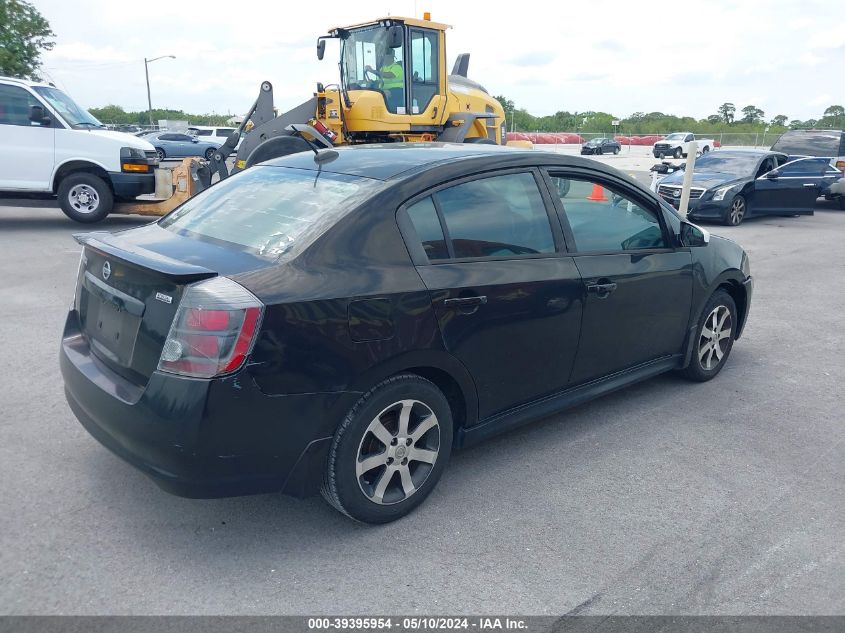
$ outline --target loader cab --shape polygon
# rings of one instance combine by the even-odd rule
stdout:
[[[445,111],[446,90],[445,45],[444,33],[446,25],[425,20],[386,18],[373,23],[333,30],[330,35],[340,40],[340,65],[341,87],[347,98],[350,112],[347,118],[348,129],[362,131],[384,129],[385,122],[400,126],[406,124],[440,125]]]

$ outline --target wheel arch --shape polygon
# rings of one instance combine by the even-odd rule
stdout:
[[[729,294],[735,303],[738,313],[738,321],[739,325],[736,332],[735,339],[739,339],[741,337],[748,311],[748,298],[745,286],[739,280],[732,278],[721,281],[714,291],[723,290]]]
[[[379,383],[393,376],[405,373],[416,374],[434,383],[446,397],[453,415],[453,430],[457,434],[459,429],[474,425],[478,420],[478,404],[475,384],[468,370],[458,359],[444,351],[426,351],[412,353],[393,358],[373,368],[359,376],[352,390],[366,392]]]
[[[55,171],[53,176],[51,189],[55,195],[58,191],[58,187],[61,180],[73,173],[90,173],[103,179],[110,189],[114,192],[113,185],[108,174],[108,170],[101,164],[93,161],[73,159],[66,161],[58,166]]]

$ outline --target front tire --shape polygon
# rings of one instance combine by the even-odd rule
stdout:
[[[676,159],[680,159],[682,156],[682,149],[679,147],[674,150],[673,157]]]
[[[698,382],[709,381],[721,371],[731,351],[738,322],[735,302],[727,292],[720,289],[714,293],[703,309],[697,330],[697,335],[693,345],[692,356],[689,365],[680,372],[687,379]]]
[[[164,149],[162,148],[156,147],[155,149],[157,156],[159,160],[164,160],[166,157],[166,153]]]
[[[436,485],[450,458],[453,436],[452,415],[448,402],[442,392],[431,382],[415,374],[401,374],[383,381],[362,397],[351,410],[336,431],[328,456],[321,494],[333,507],[355,520],[372,524],[386,523],[405,516],[422,503]]]
[[[613,150],[613,154],[616,155],[618,155],[620,152],[620,148],[616,147]]]
[[[72,220],[82,223],[92,223],[100,221],[106,217],[113,208],[114,198],[110,187],[103,179],[96,175],[84,172],[70,174],[61,180],[57,189],[57,196],[62,211]]]
[[[745,199],[741,194],[737,194],[733,199],[731,204],[725,212],[723,219],[723,224],[730,226],[737,226],[741,224],[747,212],[747,203]]]
[[[210,161],[212,158],[215,152],[215,148],[208,148],[204,153],[204,155],[205,159]]]

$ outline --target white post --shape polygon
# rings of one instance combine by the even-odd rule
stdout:
[[[692,141],[688,144],[687,153],[687,157],[683,181],[681,197],[678,211],[683,218],[687,218],[690,191],[695,161],[698,148],[697,142]]]

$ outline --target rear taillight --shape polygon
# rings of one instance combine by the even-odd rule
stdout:
[[[181,301],[161,354],[158,369],[164,371],[192,377],[208,378],[232,372],[241,367],[252,349],[262,318],[264,306],[255,296],[235,282],[225,277],[217,277],[187,287]]]

